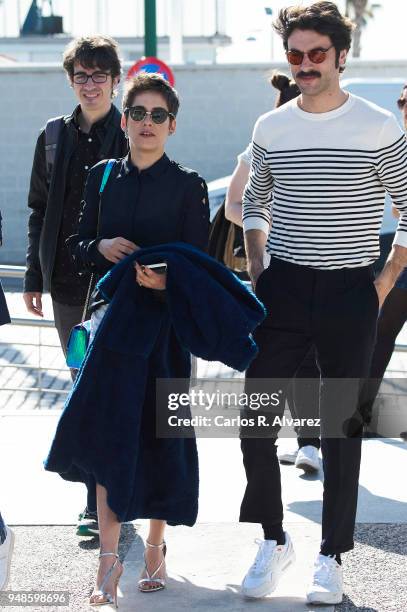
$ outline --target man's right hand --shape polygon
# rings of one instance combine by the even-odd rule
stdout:
[[[42,292],[26,292],[22,294],[27,309],[30,313],[43,318],[42,301]]]
[[[140,248],[137,245],[130,241],[129,241],[122,237],[118,237],[111,239],[102,239],[98,244],[98,249],[105,259],[114,263],[118,263],[118,262],[134,252]]]
[[[264,265],[263,261],[265,246],[267,239],[267,234],[262,230],[256,229],[245,231],[245,243],[248,266],[247,264],[248,273],[252,283],[253,290],[255,291],[258,278],[264,269]]]
[[[248,269],[248,273],[252,283],[253,290],[257,289],[256,288],[256,284],[259,277],[264,270],[264,266],[263,261],[257,260],[251,260],[253,261],[249,262]]]

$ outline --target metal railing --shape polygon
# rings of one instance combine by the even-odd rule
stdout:
[[[62,389],[54,389],[43,386],[44,372],[66,372],[68,368],[41,367],[41,348],[48,348],[57,346],[42,342],[41,330],[44,328],[55,328],[54,320],[49,319],[38,319],[11,317],[11,324],[15,326],[25,326],[38,328],[38,343],[22,342],[0,342],[0,345],[4,345],[37,346],[39,350],[38,363],[36,366],[24,364],[8,364],[2,365],[2,368],[16,368],[34,370],[38,372],[37,378],[38,384],[34,387],[23,388],[17,387],[2,387],[2,391],[11,391],[38,392],[38,400],[36,405],[39,406],[42,393],[66,395],[69,391]],[[12,266],[0,265],[0,278],[23,278],[25,269],[23,266]],[[193,358],[192,367],[192,379],[196,378],[197,364],[196,358]],[[407,352],[407,345],[403,344],[396,344],[395,351],[402,352]]]
[[[21,340],[9,342],[0,341],[0,345],[11,345],[15,346],[38,347],[38,359],[35,364],[17,363],[2,364],[1,369],[15,369],[29,371],[34,371],[37,373],[35,386],[19,387],[3,385],[0,390],[4,392],[11,391],[9,392],[19,391],[25,393],[37,393],[36,409],[40,406],[43,393],[65,396],[70,392],[65,389],[55,389],[44,385],[44,374],[53,372],[57,373],[69,371],[67,367],[62,368],[43,366],[42,361],[42,349],[59,347],[59,344],[50,344],[43,340],[43,329],[55,329],[55,324],[53,319],[34,319],[26,317],[15,317],[11,316],[11,325],[16,326],[34,328],[38,329],[38,338],[37,342],[20,341]],[[7,278],[20,279],[24,277],[25,268],[22,266],[12,266],[0,265],[0,278]]]
[[[25,268],[22,266],[12,266],[0,265],[0,277],[5,278],[24,278],[24,274]]]

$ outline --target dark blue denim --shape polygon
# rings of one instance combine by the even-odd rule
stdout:
[[[6,538],[6,528],[0,512],[0,545],[3,544]]]
[[[10,323],[10,317],[5,297],[2,287],[1,282],[0,283],[0,325],[4,325],[5,324]]]

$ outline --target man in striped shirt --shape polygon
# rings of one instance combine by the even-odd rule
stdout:
[[[407,145],[404,135],[392,114],[341,89],[339,80],[351,42],[352,25],[331,2],[319,2],[307,7],[289,7],[280,12],[275,28],[282,37],[292,74],[301,92],[298,98],[260,117],[255,126],[252,140],[253,157],[249,179],[243,198],[243,218],[249,274],[256,292],[267,308],[268,316],[254,335],[260,351],[246,373],[247,393],[265,388],[265,379],[276,379],[280,389],[291,380],[311,346],[315,347],[322,378],[321,397],[321,426],[324,481],[321,548],[315,564],[314,576],[306,597],[309,603],[335,604],[342,600],[343,588],[341,554],[352,549],[357,500],[362,424],[357,411],[361,382],[367,377],[374,344],[378,310],[407,262]],[[242,593],[249,597],[261,597],[273,592],[282,573],[295,559],[289,534],[283,530],[280,474],[275,443],[278,427],[269,413],[267,437],[258,429],[241,428],[241,441],[247,484],[240,515],[240,521],[261,523],[265,534],[256,559],[243,580]],[[379,255],[379,233],[387,190],[400,213],[399,225],[391,253],[381,273],[374,282],[372,265]],[[264,270],[263,257],[265,249],[271,257],[270,266]]]

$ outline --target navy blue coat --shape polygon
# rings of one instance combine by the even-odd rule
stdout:
[[[45,467],[69,480],[86,482],[89,473],[108,490],[108,505],[117,515],[120,521],[148,518],[164,519],[171,525],[195,523],[198,509],[198,460],[195,438],[157,438],[155,434],[156,378],[190,378],[190,352],[207,360],[216,360],[243,372],[258,352],[250,333],[265,317],[264,307],[240,281],[222,265],[197,249],[184,243],[172,243],[139,250],[115,266],[97,285],[110,304],[85,359],[60,420]],[[133,260],[143,263],[168,262],[165,301],[157,299],[153,291],[140,287],[135,281]]]
[[[0,281],[0,326],[10,322],[10,317],[2,286]],[[2,244],[2,217],[0,211],[0,247]]]

